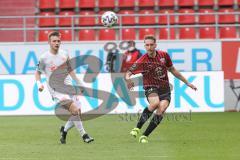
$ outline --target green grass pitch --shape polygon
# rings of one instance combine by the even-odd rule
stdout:
[[[106,115],[99,118],[84,122],[85,128],[95,139],[94,143],[90,144],[84,144],[75,127],[69,132],[66,145],[59,144],[59,128],[64,122],[53,116],[37,116],[15,117],[0,117],[0,160],[157,160],[232,160],[240,160],[240,113],[234,113],[195,113],[182,115],[176,114],[168,114],[158,128],[150,135],[148,144],[139,144],[137,139],[130,137],[129,132],[136,125],[137,116],[113,115]],[[145,124],[142,131],[146,128]]]

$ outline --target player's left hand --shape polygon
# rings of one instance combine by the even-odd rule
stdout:
[[[187,86],[188,86],[194,90],[196,91],[197,89],[197,87],[190,83],[188,83]]]

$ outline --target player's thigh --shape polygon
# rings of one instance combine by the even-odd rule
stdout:
[[[150,93],[147,98],[149,103],[149,109],[150,111],[154,111],[158,106],[160,102],[159,97],[157,93]]]
[[[80,107],[78,105],[77,100],[72,97],[72,96],[65,94],[60,93],[56,93],[55,95],[54,93],[54,100],[57,104],[57,106],[63,108],[67,110],[73,115],[79,115],[80,113]]]
[[[168,107],[169,107],[170,101],[166,99],[162,100],[161,100],[157,109],[156,112],[157,115],[161,115],[164,114]]]

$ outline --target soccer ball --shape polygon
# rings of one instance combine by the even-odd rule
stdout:
[[[102,24],[106,27],[111,27],[115,24],[117,23],[118,19],[117,15],[113,12],[112,11],[108,11],[106,12],[101,16],[101,20]]]

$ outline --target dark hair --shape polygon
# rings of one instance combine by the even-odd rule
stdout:
[[[53,36],[61,37],[61,36],[60,32],[56,31],[53,31],[48,34],[48,39],[49,39]]]
[[[130,41],[129,39],[128,44],[133,44],[135,47],[135,41],[131,40]]]
[[[157,39],[153,36],[155,35],[145,35],[144,38],[144,43],[145,41],[145,40],[150,39],[154,41],[155,44],[156,40]]]

